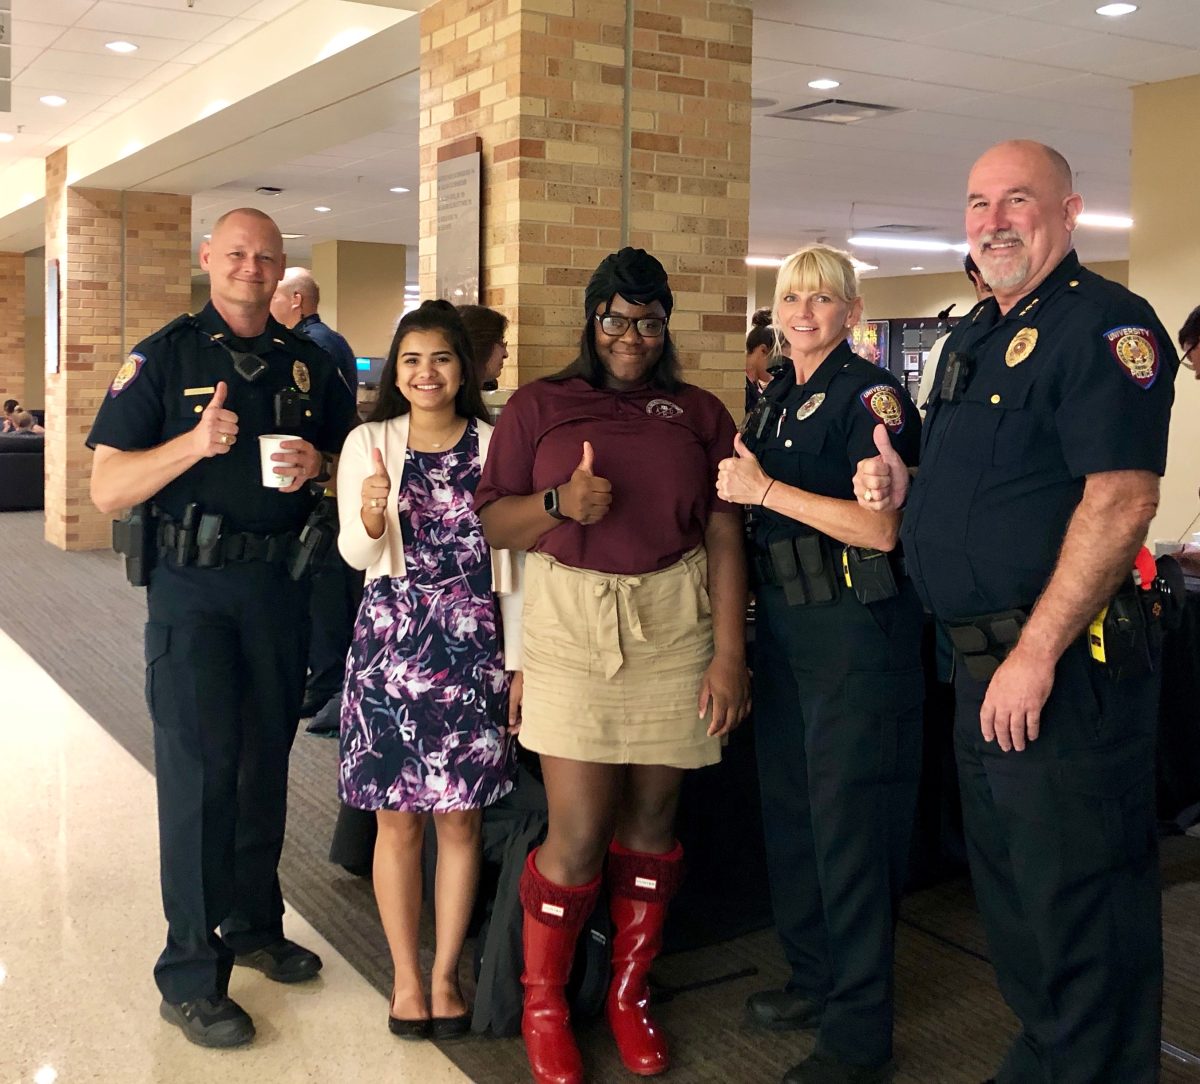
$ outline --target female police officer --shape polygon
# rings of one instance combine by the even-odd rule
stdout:
[[[874,429],[882,422],[904,460],[915,463],[920,421],[912,402],[889,372],[852,354],[845,337],[862,315],[855,274],[846,253],[813,244],[793,254],[781,267],[776,285],[774,323],[790,345],[792,367],[770,385],[759,405],[735,443],[735,455],[720,464],[717,492],[722,499],[752,506],[757,620],[754,689],[756,740],[774,914],[791,973],[785,990],[755,993],[746,1003],[753,1021],[769,1029],[820,1028],[815,1053],[785,1076],[787,1084],[890,1080],[893,924],[905,866],[920,761],[922,684],[919,655],[921,612],[916,596],[888,554],[896,544],[899,515],[871,518],[853,500],[852,475],[859,458],[874,454]]]

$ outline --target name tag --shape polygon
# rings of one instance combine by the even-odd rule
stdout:
[[[185,389],[183,394],[186,396],[209,395],[214,394],[215,389],[212,385],[207,387],[195,387]]]

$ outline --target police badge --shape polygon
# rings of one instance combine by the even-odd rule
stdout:
[[[299,391],[303,393],[308,393],[311,388],[311,382],[308,368],[301,360],[295,360],[293,364],[292,374],[294,383]]]
[[[1018,331],[1010,342],[1005,354],[1005,362],[1008,367],[1015,367],[1028,358],[1035,347],[1038,339],[1038,332],[1036,328],[1026,327]]]
[[[797,421],[802,421],[806,419],[816,412],[825,400],[826,396],[823,392],[817,393],[803,403],[797,410],[795,416]]]

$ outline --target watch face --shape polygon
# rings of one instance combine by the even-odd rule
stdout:
[[[552,487],[546,491],[544,495],[544,508],[549,514],[558,519],[562,519],[566,518],[560,513],[557,489]]]

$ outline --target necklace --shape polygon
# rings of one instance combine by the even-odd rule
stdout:
[[[443,445],[455,435],[463,419],[456,417],[453,424],[449,430],[444,431],[436,441],[410,425],[410,442],[416,444],[427,445],[435,449],[441,449]]]

